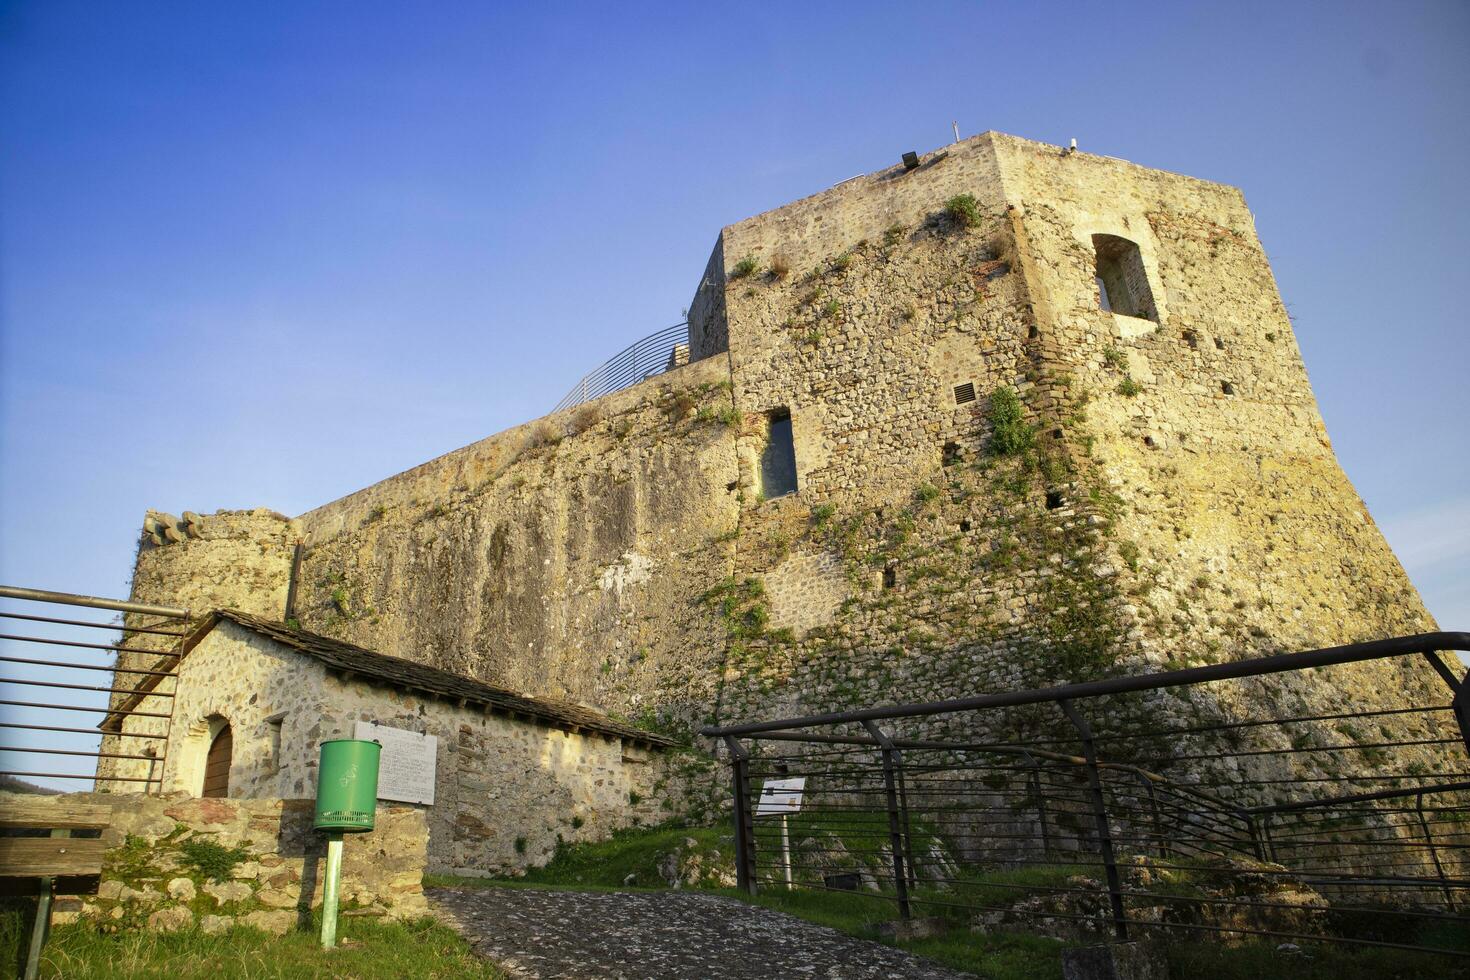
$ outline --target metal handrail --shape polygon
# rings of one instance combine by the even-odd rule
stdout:
[[[635,384],[649,377],[662,373],[671,367],[677,348],[687,343],[687,322],[681,322],[638,340],[583,377],[551,411],[561,411]]]
[[[1443,666],[1436,656],[1438,651],[1470,652],[1470,632],[1436,632],[1346,645],[1318,650],[1256,658],[1166,672],[1125,676],[1039,689],[1008,692],[922,704],[895,705],[760,722],[701,728],[700,734],[707,737],[750,736],[762,733],[843,724],[1072,700],[1182,686],[1409,655],[1422,655]]]

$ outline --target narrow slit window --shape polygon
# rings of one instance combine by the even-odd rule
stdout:
[[[1099,234],[1092,236],[1096,257],[1096,279],[1100,309],[1118,314],[1158,322],[1158,314],[1140,251],[1135,243],[1117,236]]]
[[[267,719],[266,723],[267,746],[269,754],[268,767],[273,770],[278,770],[281,765],[282,729],[284,713]]]
[[[797,490],[797,475],[791,416],[789,410],[779,409],[769,414],[767,437],[760,461],[760,486],[763,497],[769,499],[793,493]]]

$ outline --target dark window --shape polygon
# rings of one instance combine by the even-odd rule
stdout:
[[[1221,381],[1221,390],[1224,395],[1234,395],[1234,390],[1233,385],[1228,381]]]
[[[232,731],[226,723],[215,736],[207,752],[202,792],[202,797],[227,797],[229,790],[229,774],[232,752]]]
[[[971,529],[971,522],[967,519],[959,521],[959,530],[963,533],[968,533]]]
[[[769,417],[767,438],[760,462],[760,487],[762,495],[767,499],[787,495],[797,490],[797,474],[790,411],[782,409],[772,412]]]
[[[953,466],[961,461],[961,449],[958,443],[951,441],[945,443],[943,447],[942,464],[945,467]]]
[[[969,382],[954,386],[954,396],[956,405],[969,403],[975,401],[975,392],[973,383]]]
[[[884,568],[882,580],[884,590],[896,587],[896,566],[890,565]]]
[[[1157,322],[1158,316],[1139,249],[1135,243],[1116,236],[1092,235],[1096,256],[1096,276],[1100,307],[1118,314],[1151,320]]]
[[[1050,491],[1046,493],[1046,507],[1049,509],[1059,509],[1063,504],[1063,497],[1061,491]]]

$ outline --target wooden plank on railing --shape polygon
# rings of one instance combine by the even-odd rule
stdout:
[[[104,829],[110,825],[113,808],[112,804],[89,804],[57,800],[51,797],[42,797],[34,799],[11,798],[0,800],[0,828],[59,829]]]
[[[84,839],[72,838],[0,838],[0,876],[22,877],[37,876],[94,875],[101,872],[105,847],[101,838]]]

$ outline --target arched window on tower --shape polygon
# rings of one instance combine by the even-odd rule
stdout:
[[[1094,234],[1092,238],[1096,259],[1096,279],[1101,309],[1122,315],[1158,322],[1158,312],[1138,246],[1133,242],[1117,236],[1105,234]]]

